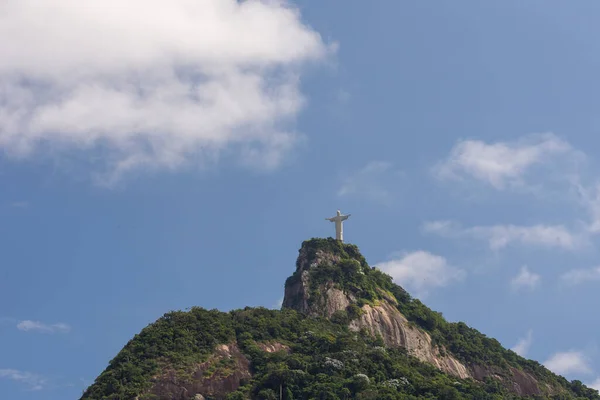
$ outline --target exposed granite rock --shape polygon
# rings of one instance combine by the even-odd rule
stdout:
[[[316,251],[313,257],[309,254],[309,250],[304,246],[299,252],[299,254],[296,265],[298,271],[305,271],[309,269],[325,263],[330,264],[334,264],[340,262],[340,257],[334,254],[320,250]]]
[[[396,307],[397,301],[391,296],[382,292],[384,299],[377,306],[364,305],[362,309],[363,313],[359,318],[350,322],[349,328],[356,331],[365,329],[373,335],[380,334],[386,345],[392,347],[398,346],[406,348],[409,352],[421,360],[432,364],[444,371],[461,378],[467,378],[471,376],[467,368],[453,357],[441,355],[439,349],[431,344],[431,337],[425,332],[411,325]],[[305,246],[299,252],[296,274],[301,274],[292,283],[286,286],[283,307],[290,308],[311,316],[321,316],[329,318],[338,311],[345,311],[350,304],[356,304],[356,298],[350,293],[345,292],[337,287],[333,281],[320,285],[317,289],[319,297],[310,302],[310,270],[326,264],[334,264],[340,261],[339,256],[318,249],[312,256]]]
[[[366,332],[381,337],[386,347],[401,347],[416,358],[458,378],[481,381],[492,379],[519,396],[537,396],[541,398],[570,391],[567,385],[554,387],[545,382],[544,375],[540,374],[538,379],[533,375],[520,369],[524,368],[528,370],[529,366],[521,363],[500,362],[494,365],[464,364],[443,347],[434,344],[429,333],[406,318],[400,310],[407,310],[409,298],[397,287],[390,287],[389,282],[384,282],[377,271],[372,271],[356,247],[329,241],[317,240],[317,245],[303,244],[296,265],[296,273],[286,281],[283,308],[292,308],[308,316],[331,318],[338,323],[346,321],[350,330]],[[161,399],[186,400],[224,399],[251,378],[250,362],[241,352],[236,342],[217,345],[213,353],[206,361],[177,369],[161,359],[155,360],[161,364],[161,372],[152,378],[152,387],[133,400]],[[266,353],[292,352],[288,345],[273,340],[265,342],[255,342],[256,346]],[[329,357],[326,362],[333,368],[341,368],[344,362]],[[290,371],[303,373],[302,369]],[[343,349],[343,353],[352,351]],[[227,341],[234,339],[220,339]]]
[[[225,399],[227,394],[237,390],[243,380],[251,377],[249,360],[242,354],[235,343],[218,345],[212,356],[205,362],[193,366],[182,374],[172,369],[166,369],[160,375],[155,377],[153,385],[150,391],[150,395],[154,395],[153,399],[164,400],[201,400],[208,396],[216,400]],[[222,365],[222,361],[229,361]]]
[[[538,384],[537,380],[530,374],[512,367],[510,369],[512,376],[510,380],[512,384],[512,390],[516,393],[521,396],[530,395],[540,395],[543,393]],[[546,388],[553,392],[552,388]]]
[[[304,314],[310,314],[310,310],[308,302],[309,296],[309,273],[306,269],[300,272],[300,278],[290,285],[286,285],[285,290],[284,299],[282,305],[283,308],[287,308],[294,309]]]
[[[268,353],[275,353],[281,351],[288,353],[290,352],[290,347],[284,344],[277,342],[271,341],[269,342],[261,342],[257,343],[257,346],[262,350]]]
[[[399,310],[396,298],[391,294],[381,291],[382,299],[372,304],[366,304],[361,307],[362,312],[360,316],[349,323],[349,329],[356,331],[365,330],[373,335],[380,335],[387,347],[402,347],[421,361],[429,363],[447,373],[462,379],[470,378],[481,381],[489,377],[498,380],[511,391],[522,396],[540,395],[556,392],[546,384],[542,391],[539,383],[532,375],[512,367],[506,372],[498,368],[478,365],[465,365],[446,350],[433,344],[431,337],[428,333],[411,323],[407,319]],[[323,265],[339,263],[341,258],[337,255],[319,249],[312,253],[304,246],[300,251],[296,265],[296,273],[286,286],[283,307],[293,309],[310,316],[332,317],[337,311],[344,311],[352,304],[357,304],[357,299],[353,294],[343,290],[332,281],[321,284],[316,288],[317,298],[311,299],[310,271]]]
[[[335,289],[333,284],[321,288],[320,292],[325,294],[322,298],[326,303],[317,304],[310,308],[309,304],[310,295],[309,288],[309,270],[323,264],[333,264],[340,261],[340,257],[317,249],[315,256],[310,257],[307,249],[303,247],[300,251],[297,263],[297,274],[300,274],[298,279],[290,285],[286,285],[285,289],[284,300],[282,304],[282,308],[290,308],[311,316],[316,316],[321,315],[329,317],[336,311],[340,309],[344,309],[350,304],[345,294],[337,289]]]
[[[422,361],[430,363],[445,372],[463,379],[472,377],[466,366],[450,355],[442,355],[439,348],[432,344],[430,335],[414,326],[402,315],[396,306],[387,299],[375,306],[365,305],[361,308],[363,312],[359,318],[350,322],[350,329],[357,330],[365,329],[372,334],[381,336],[386,346],[393,347],[403,347],[411,354]]]
[[[468,369],[475,380],[480,380],[490,377],[499,381],[508,389],[520,396],[527,396],[549,394],[556,394],[557,392],[554,388],[544,383],[544,392],[540,387],[540,383],[530,374],[510,366],[509,371],[503,371],[497,367],[477,365],[472,365]]]

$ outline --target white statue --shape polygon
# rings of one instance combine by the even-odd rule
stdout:
[[[337,210],[337,215],[331,218],[327,218],[325,219],[331,222],[335,222],[336,235],[336,239],[339,240],[343,242],[343,226],[342,222],[347,219],[352,214],[345,215],[341,214],[340,210]]]

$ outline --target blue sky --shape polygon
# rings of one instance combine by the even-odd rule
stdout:
[[[241,8],[232,1],[102,1],[94,11],[72,0],[52,0],[36,8],[31,1],[8,0],[0,19],[0,151],[0,239],[2,246],[0,280],[0,394],[14,400],[77,398],[132,336],[167,311],[197,306],[227,310],[249,306],[277,307],[303,239],[333,235],[333,225],[323,220],[339,209],[352,215],[345,225],[345,240],[358,245],[370,263],[388,271],[402,286],[453,321],[463,321],[569,378],[600,386],[599,320],[595,308],[600,280],[600,255],[595,246],[600,230],[599,131],[599,4],[593,1],[563,2],[546,0],[489,2],[463,1],[298,2],[284,6],[251,1]]]

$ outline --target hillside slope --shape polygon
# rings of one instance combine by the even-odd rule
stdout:
[[[81,399],[351,399],[512,399],[521,398],[544,399],[600,399],[598,392],[554,374],[535,361],[525,359],[463,323],[450,323],[415,299],[379,270],[370,267],[356,246],[329,239],[312,239],[302,244],[294,273],[286,282],[284,303],[281,311],[253,308],[224,312],[194,308],[188,312],[171,312],[145,328],[127,344],[83,395]]]

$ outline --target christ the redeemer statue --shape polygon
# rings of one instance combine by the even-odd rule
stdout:
[[[331,218],[327,218],[325,219],[331,222],[335,222],[336,235],[336,239],[342,241],[343,243],[343,224],[342,222],[347,219],[352,214],[345,215],[341,214],[340,210],[337,210],[337,215]]]

